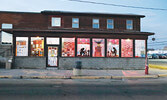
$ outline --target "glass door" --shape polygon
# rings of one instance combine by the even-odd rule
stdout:
[[[47,63],[47,67],[58,67],[58,46],[48,46],[48,52]]]

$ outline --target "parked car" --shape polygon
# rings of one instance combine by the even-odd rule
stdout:
[[[147,58],[150,59],[152,59],[152,55],[151,54],[147,54]]]
[[[159,59],[159,55],[157,54],[152,54],[152,59]]]
[[[159,59],[166,59],[167,57],[165,54],[159,54]]]

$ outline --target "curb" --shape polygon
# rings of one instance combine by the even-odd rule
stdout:
[[[158,74],[158,77],[167,77],[167,74]]]
[[[153,78],[157,78],[161,76],[155,75],[149,75],[147,76],[71,76],[71,79],[144,79]]]
[[[149,67],[152,68],[162,69],[167,70],[167,67],[166,67],[159,65],[149,64]]]
[[[71,76],[71,79],[112,79],[112,76]]]
[[[143,76],[16,76],[18,77],[14,76],[0,76],[0,79],[150,79],[162,77],[167,77],[167,74],[160,74],[156,75],[149,75],[145,76],[147,75]]]
[[[12,79],[14,77],[12,76],[8,75],[10,76],[0,76],[0,79]]]
[[[20,79],[70,79],[72,77],[60,76],[20,76]]]

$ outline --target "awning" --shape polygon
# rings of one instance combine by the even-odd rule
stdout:
[[[33,32],[37,33],[38,32],[42,34],[43,33],[54,33],[52,34],[57,33],[74,33],[78,34],[82,33],[87,34],[85,33],[90,34],[114,34],[114,35],[118,34],[121,35],[119,34],[128,35],[145,35],[150,36],[148,35],[153,35],[156,33],[148,32],[132,31],[120,31],[104,30],[98,30],[94,29],[96,30],[91,29],[93,30],[89,29],[91,30],[81,29],[49,29],[45,30],[37,29],[2,29],[2,31],[4,31],[8,33],[13,34],[17,32]]]

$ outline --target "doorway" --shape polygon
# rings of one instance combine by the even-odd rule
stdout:
[[[59,50],[58,46],[47,46],[47,67],[58,67],[58,48]]]

